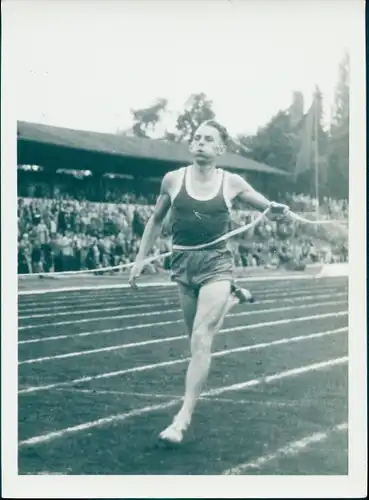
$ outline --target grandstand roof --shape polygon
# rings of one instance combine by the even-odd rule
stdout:
[[[147,139],[111,134],[92,132],[19,121],[17,125],[18,143],[37,144],[52,147],[90,152],[101,153],[112,156],[136,159],[161,161],[166,163],[185,164],[192,160],[186,144],[179,144],[157,139]],[[219,159],[218,165],[222,167],[246,172],[247,171],[261,172],[279,175],[289,175],[281,170],[239,155],[228,153]]]

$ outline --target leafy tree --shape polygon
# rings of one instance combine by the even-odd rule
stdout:
[[[202,92],[197,94],[192,94],[188,99],[185,104],[184,110],[180,112],[177,118],[174,130],[165,132],[162,139],[178,142],[189,140],[197,128],[203,121],[215,118],[215,114],[212,108],[212,101]],[[130,131],[122,131],[123,135],[127,135],[130,133],[138,137],[147,138],[152,137],[158,124],[161,122],[164,114],[168,112],[168,101],[162,98],[157,100],[157,102],[147,108],[131,110],[133,121],[133,125]]]
[[[332,120],[330,130],[328,167],[328,182],[331,196],[341,198],[348,197],[349,179],[349,125],[350,105],[349,101],[350,85],[350,64],[349,55],[346,53],[339,66],[339,77],[335,92],[335,96]]]
[[[294,137],[291,132],[289,115],[287,111],[280,111],[263,127],[260,128],[254,136],[239,136],[238,139],[241,144],[249,153],[245,153],[244,149],[239,151],[242,154],[246,154],[251,158],[262,163],[291,172],[293,171],[295,159],[295,150]]]
[[[315,194],[314,148],[315,130],[312,131],[312,141],[309,145],[310,155],[304,172],[298,176],[297,183],[293,183],[293,175],[295,171],[297,158],[301,147],[307,116],[303,114],[303,98],[301,92],[295,92],[292,104],[289,109],[279,111],[265,126],[260,128],[254,136],[240,136],[238,139],[245,149],[237,151],[255,160],[286,171],[291,174],[290,178],[277,181],[280,191],[292,190],[306,193]],[[323,127],[323,96],[318,86],[314,93],[314,101],[318,115],[318,140],[320,187],[324,186],[326,174],[327,134]]]
[[[130,110],[133,116],[133,122],[132,131],[133,135],[143,138],[148,138],[155,132],[155,128],[161,120],[163,115],[166,111],[168,102],[167,99],[160,98],[152,105],[146,108],[134,110]]]
[[[171,140],[180,141],[190,140],[194,132],[203,121],[215,118],[215,114],[212,108],[213,102],[203,93],[196,94],[192,94],[186,102],[184,110],[179,115],[177,119],[175,130],[174,132],[167,134],[167,139]]]

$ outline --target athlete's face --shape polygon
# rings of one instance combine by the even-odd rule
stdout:
[[[213,163],[216,157],[224,153],[224,144],[218,130],[210,125],[201,125],[196,131],[190,146],[190,150],[195,160],[199,165],[203,165]]]

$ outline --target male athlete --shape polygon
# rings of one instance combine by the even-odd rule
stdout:
[[[192,165],[169,172],[164,176],[159,197],[153,214],[146,225],[139,250],[130,275],[131,286],[135,286],[135,280],[142,272],[145,260],[156,239],[160,235],[162,223],[167,213],[171,208],[172,232],[172,260],[171,265],[172,279],[178,284],[180,300],[186,326],[190,337],[191,357],[187,372],[185,386],[185,394],[182,406],[171,425],[160,434],[160,438],[168,442],[178,443],[182,441],[184,432],[190,424],[195,405],[209,373],[211,357],[211,349],[214,336],[220,329],[227,313],[236,304],[253,300],[251,292],[234,286],[233,265],[233,256],[225,241],[200,250],[190,250],[186,248],[211,242],[230,231],[232,201],[237,200],[261,210],[271,207],[273,211],[282,214],[287,213],[289,207],[276,203],[272,203],[254,189],[239,175],[230,173],[216,167],[216,159],[225,152],[228,138],[227,130],[212,119],[201,124],[195,133],[190,145],[190,149],[194,160]]]

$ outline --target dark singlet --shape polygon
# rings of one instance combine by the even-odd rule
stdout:
[[[188,194],[186,187],[186,178],[189,172],[189,168],[186,168],[183,177],[180,191],[173,201],[171,210],[172,242],[175,251],[175,245],[186,246],[192,246],[204,244],[212,241],[227,233],[230,229],[231,221],[231,216],[223,193],[223,189],[225,172],[222,172],[222,179],[219,190],[213,198],[206,200],[199,200],[192,197]],[[214,249],[225,248],[228,244],[224,241],[207,248]]]

